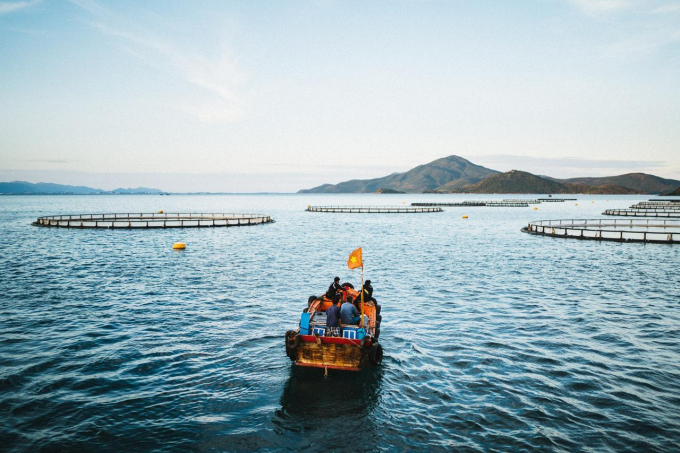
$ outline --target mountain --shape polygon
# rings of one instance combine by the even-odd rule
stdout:
[[[446,190],[452,190],[481,181],[487,177],[498,173],[497,171],[476,165],[458,156],[450,156],[439,159],[427,164],[418,166],[404,173],[395,173],[384,177],[366,180],[352,180],[336,184],[325,184],[306,190],[301,190],[297,193],[373,193],[380,189],[388,189],[408,193],[421,193],[442,188]]]
[[[679,186],[676,190],[664,194],[662,195],[669,196],[680,196],[680,188]]]
[[[457,191],[467,193],[524,193],[543,194],[547,193],[566,194],[586,193],[591,194],[630,194],[641,193],[638,191],[610,184],[605,184],[598,186],[594,186],[577,183],[563,183],[552,179],[540,177],[524,171],[512,170],[508,172],[491,176],[476,184],[466,186]]]
[[[563,179],[534,175],[526,172],[514,170],[504,173],[476,165],[458,156],[449,156],[415,168],[403,173],[396,173],[380,178],[365,180],[353,180],[335,184],[325,184],[306,190],[301,190],[297,193],[373,193],[379,190],[383,193],[388,190],[409,193],[510,193],[605,194],[651,194],[670,193],[680,186],[680,181],[668,179],[643,173],[633,173],[608,177],[590,177]]]
[[[97,189],[84,186],[77,186],[48,183],[32,183],[24,181],[13,181],[11,182],[0,182],[0,194],[70,194],[79,195],[102,194],[158,194],[163,192],[157,189],[142,188],[132,189],[117,189],[113,191],[105,191],[101,189]]]
[[[623,187],[636,191],[636,193],[657,194],[665,192],[671,192],[680,186],[680,181],[676,180],[666,179],[656,176],[643,173],[631,173],[617,176],[593,178],[589,177],[562,179],[553,179],[562,183],[570,183],[583,184],[589,186],[600,186],[611,185]]]
[[[158,189],[142,187],[136,188],[119,188],[109,192],[111,193],[116,194],[159,194],[163,192]]]
[[[463,187],[460,192],[473,193],[554,193],[558,194],[565,193],[570,193],[569,188],[564,184],[546,179],[523,171],[512,170],[508,172],[494,175],[476,184]]]

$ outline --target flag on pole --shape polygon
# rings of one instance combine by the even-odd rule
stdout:
[[[348,268],[350,269],[354,269],[359,267],[363,267],[362,256],[362,248],[358,248],[351,253],[347,262]]]

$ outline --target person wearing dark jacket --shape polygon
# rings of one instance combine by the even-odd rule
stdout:
[[[327,309],[326,314],[326,327],[325,336],[340,337],[340,321],[341,317],[340,302],[340,297],[336,296],[333,300],[333,305]]]
[[[364,300],[365,302],[372,301],[377,304],[376,298],[375,300],[372,296],[373,292],[373,288],[371,284],[371,280],[366,280],[363,287],[364,295]]]
[[[340,285],[339,280],[340,282],[340,278],[336,276],[334,279],[334,282],[330,285],[326,294],[327,297],[332,300],[338,292],[340,292],[344,290],[344,288]]]

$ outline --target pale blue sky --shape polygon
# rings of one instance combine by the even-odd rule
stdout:
[[[608,175],[639,171],[680,179],[680,0],[388,1],[105,1],[77,0],[0,1],[0,179],[86,184],[107,189],[123,186],[151,186],[180,191],[294,191],[326,182],[382,176],[453,154],[497,170],[521,169],[557,177]]]

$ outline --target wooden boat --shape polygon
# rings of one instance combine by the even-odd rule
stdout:
[[[355,325],[341,325],[341,336],[326,336],[326,311],[333,303],[325,296],[318,297],[310,296],[307,307],[301,315],[298,331],[287,331],[285,338],[287,356],[298,366],[342,370],[357,371],[370,366],[382,364],[383,350],[378,341],[381,321],[380,306],[372,301],[364,301],[364,314],[368,316],[368,322],[365,326]],[[360,296],[359,292],[354,290],[350,284],[346,283],[342,285],[345,289],[342,293],[343,302],[349,296],[355,299]]]

